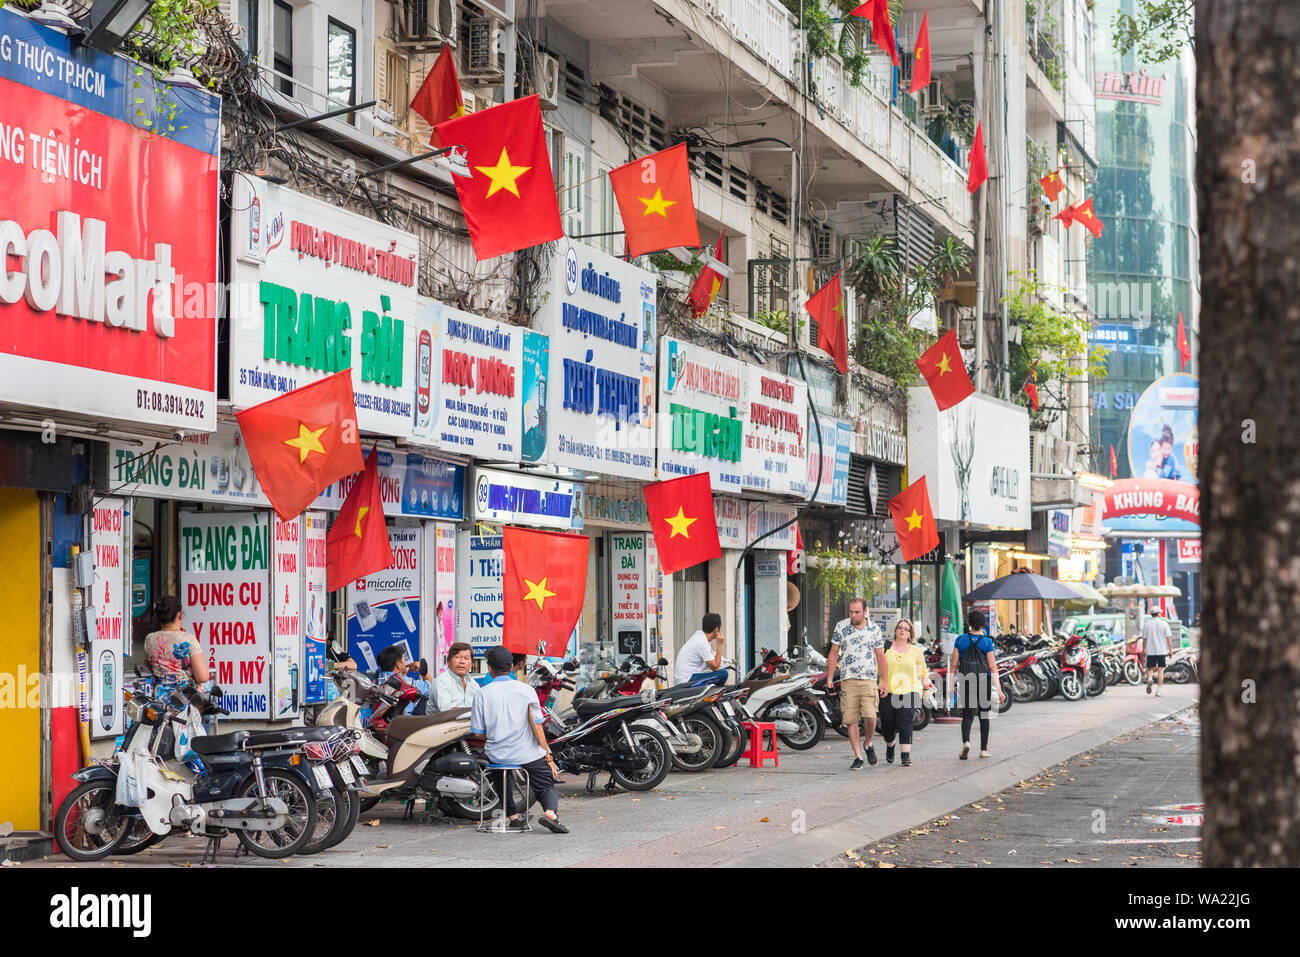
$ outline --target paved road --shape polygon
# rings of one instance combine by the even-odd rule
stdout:
[[[842,867],[969,866],[1028,867],[1194,867],[1200,864],[1200,824],[1203,816],[1199,774],[1199,724],[1196,709],[1189,709],[1062,762],[1009,788],[866,847],[849,850],[826,865]]]
[[[993,722],[991,759],[958,761],[959,727],[950,724],[934,725],[918,734],[914,765],[907,769],[881,761],[878,767],[850,773],[851,751],[846,739],[832,732],[824,743],[807,752],[782,751],[780,768],[737,768],[697,774],[672,774],[659,790],[641,794],[585,795],[585,777],[571,776],[562,790],[561,813],[573,833],[560,837],[541,830],[531,834],[479,835],[472,826],[446,822],[435,814],[402,822],[402,807],[379,806],[343,845],[323,854],[289,859],[293,866],[506,866],[513,864],[588,866],[812,866],[933,819],[1034,775],[1042,770],[1194,704],[1196,686],[1169,687],[1162,699],[1125,685],[1112,688],[1099,698],[1074,704],[1057,699],[1016,706]],[[88,866],[130,867],[146,865],[197,866],[202,841],[174,838],[141,854]],[[235,858],[225,849],[218,865],[276,866],[279,862]],[[25,866],[69,866],[60,857]]]

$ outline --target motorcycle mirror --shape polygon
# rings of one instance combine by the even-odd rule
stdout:
[[[400,689],[404,687],[404,684],[398,676],[392,674],[385,682],[386,686],[396,689]]]
[[[562,669],[567,672],[575,672],[579,669],[577,663],[573,661],[565,661],[562,666]]]
[[[657,660],[656,664],[661,667],[666,666],[670,663],[668,661],[665,657],[661,656]]]

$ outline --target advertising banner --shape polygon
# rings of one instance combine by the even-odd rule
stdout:
[[[770,503],[751,503],[748,513],[748,543],[756,543],[756,549],[769,549],[792,550],[796,548],[796,529],[794,521],[798,509],[792,506]],[[760,536],[768,536],[760,540]]]
[[[1129,423],[1127,448],[1130,470],[1134,480],[1143,480],[1143,487],[1148,487],[1151,481],[1171,482],[1194,486],[1198,483],[1199,453],[1198,411],[1199,383],[1197,377],[1184,373],[1175,373],[1158,379],[1145,389],[1135,404]],[[1195,521],[1165,512],[1120,512],[1108,508],[1105,524],[1114,531],[1194,535],[1199,531],[1199,515]]]
[[[129,528],[124,498],[108,497],[96,501],[92,513],[91,544],[94,560],[94,585],[91,592],[96,622],[96,636],[89,654],[91,685],[90,729],[92,738],[114,736],[122,732],[122,693],[121,684],[124,628],[129,620],[125,615],[125,583],[124,566]]]
[[[302,675],[302,594],[303,582],[300,576],[302,566],[302,517],[286,522],[272,516],[272,630],[272,718],[276,720],[296,717],[299,713]]]
[[[1053,510],[1048,513],[1047,539],[1049,555],[1059,558],[1068,558],[1071,552],[1072,524],[1072,510]]]
[[[808,389],[806,383],[760,367],[747,365],[744,367],[745,395],[741,414],[747,420],[744,429],[742,459],[742,483],[745,488],[806,498],[812,488],[808,484],[808,445],[806,427],[808,415]]]
[[[467,642],[473,647],[475,657],[481,657],[487,649],[500,644],[504,625],[504,597],[502,580],[504,561],[501,535],[475,535],[468,529],[458,530],[456,554],[460,570],[456,580],[457,606],[455,612],[457,640]]]
[[[135,444],[109,441],[110,485],[132,495],[192,501],[215,502],[270,507],[252,468],[236,422],[220,423],[216,432],[186,437],[184,441],[155,450],[143,450]],[[380,490],[386,516],[462,519],[465,467],[416,452],[379,451]],[[337,511],[360,474],[329,485],[313,503],[311,508]]]
[[[445,669],[445,658],[448,648],[455,642],[456,586],[456,530],[454,525],[438,522],[435,532],[436,576],[435,582],[436,604],[435,616],[436,648],[436,666],[431,660],[430,665],[436,675]]]
[[[727,496],[714,495],[714,509],[720,544],[723,549],[743,549],[748,544],[748,513],[751,508],[758,508],[758,504]]]
[[[547,443],[547,377],[549,373],[550,353],[548,336],[529,330],[522,330],[523,352],[521,375],[522,438],[521,443],[521,459],[525,462],[536,462],[545,454]]]
[[[656,276],[588,246],[564,240],[554,245],[549,265],[540,331],[548,333],[550,359],[544,461],[564,467],[603,474],[650,480],[655,477],[654,389]]]
[[[327,517],[323,512],[310,511],[303,514],[304,555],[302,586],[304,615],[303,624],[304,649],[303,654],[305,678],[303,689],[302,701],[308,704],[325,702],[328,696],[326,666],[327,619],[326,562]]]
[[[418,347],[421,353],[432,343],[432,365],[426,397],[422,365],[417,390],[416,436],[427,437],[447,451],[490,461],[516,462],[520,461],[521,420],[520,382],[524,329],[484,319],[437,302],[424,302],[420,309]],[[419,414],[426,403],[431,407],[427,415]]]
[[[676,339],[661,339],[659,411],[660,415],[659,471],[661,479],[706,472],[710,473],[713,493],[739,492],[743,486],[744,414],[744,368],[741,362]]]
[[[235,408],[246,408],[350,367],[360,429],[388,436],[411,437],[415,419],[415,386],[420,360],[417,337],[416,256],[419,242],[414,235],[255,177],[241,176],[233,179],[230,395]]]
[[[644,534],[613,534],[610,538],[610,572],[612,619],[612,628],[618,657],[635,654],[646,657],[646,569],[645,552],[646,538]]]
[[[170,121],[146,102],[162,96],[148,70],[140,77],[132,61],[93,50],[5,8],[0,13],[0,246],[0,362],[0,400],[37,409],[119,421],[152,431],[211,430],[216,422],[216,316],[219,99],[207,92],[168,87],[166,96],[177,112]]]
[[[935,519],[1015,529],[1028,529],[1031,523],[1029,425],[1027,409],[978,392],[952,408],[939,412],[926,385],[908,389],[908,481],[926,477]]]
[[[1178,560],[1182,565],[1201,564],[1201,539],[1178,539]]]
[[[182,512],[180,516],[182,605],[185,623],[208,656],[212,675],[224,693],[219,703],[236,718],[271,718],[270,684],[271,622],[270,570],[271,564],[270,513],[232,512],[208,513]]]
[[[390,645],[403,645],[408,662],[417,662],[423,653],[420,638],[421,531],[418,527],[390,528],[387,533],[395,562],[389,568],[353,582],[347,589],[347,629],[349,654],[366,670],[376,670],[378,653]]]
[[[807,494],[811,497],[816,488],[815,502],[823,504],[844,505],[847,501],[847,495],[853,434],[851,424],[842,420],[821,416],[815,421],[809,414],[808,423]],[[820,456],[818,439],[820,426],[821,435]]]
[[[516,524],[563,530],[575,530],[583,528],[583,485],[536,476],[475,468],[472,519],[497,525]]]

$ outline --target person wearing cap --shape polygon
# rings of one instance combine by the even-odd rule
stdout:
[[[1144,624],[1141,635],[1145,654],[1147,671],[1145,684],[1147,693],[1152,695],[1153,687],[1153,675],[1157,676],[1158,682],[1154,691],[1155,696],[1161,696],[1162,692],[1166,662],[1171,650],[1171,630],[1162,617],[1162,612],[1159,607],[1151,608],[1150,615]]]
[[[535,689],[525,682],[514,680],[511,674],[515,656],[501,645],[488,650],[485,659],[491,678],[474,700],[470,713],[471,734],[486,737],[486,757],[494,764],[520,767],[528,772],[533,799],[540,803],[545,813],[537,822],[554,833],[569,833],[558,817],[559,794],[555,783],[559,774],[543,730],[544,718]],[[513,788],[507,787],[504,800],[512,830],[527,827],[527,803],[522,817],[515,807]]]

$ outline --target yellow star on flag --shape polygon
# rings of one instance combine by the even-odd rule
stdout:
[[[1091,210],[1085,207],[1079,210],[1080,215],[1085,218],[1089,218],[1093,215]]]
[[[546,588],[548,577],[543,577],[540,582],[534,582],[525,578],[524,581],[529,589],[528,593],[523,597],[523,601],[534,600],[540,612],[544,610],[544,600],[550,597],[554,597],[558,594]]]
[[[937,364],[937,368],[940,375],[945,374],[951,371],[950,364],[950,356],[945,352]]]
[[[923,54],[924,48],[918,45],[915,52],[915,57],[920,58]]]
[[[908,525],[908,531],[920,528],[922,521],[922,517],[919,512],[919,511],[914,508],[912,514],[905,517]]]
[[[463,102],[461,103],[453,113],[450,118],[451,119],[459,118],[467,115]]]
[[[370,506],[360,506],[358,512],[356,521],[355,532],[356,537],[361,538],[362,536],[362,522],[367,514],[370,510]]]
[[[674,516],[664,519],[672,528],[670,539],[679,535],[689,539],[689,528],[691,524],[698,520],[697,518],[689,518],[684,516],[684,511],[683,507],[679,506],[678,513]]]
[[[1048,175],[1048,182],[1054,184],[1058,181],[1057,173],[1053,172]]]
[[[520,198],[520,194],[517,185],[517,179],[532,168],[527,166],[515,166],[511,164],[506,147],[503,147],[497,164],[493,167],[474,167],[479,172],[490,178],[491,184],[486,195],[489,198],[499,191],[505,189]]]
[[[838,315],[842,317],[844,314],[844,304],[842,299],[837,301],[832,311]]]
[[[643,216],[653,213],[660,215],[663,218],[667,219],[667,209],[672,206],[678,204],[678,201],[674,201],[666,200],[662,195],[662,188],[657,188],[653,197],[637,197],[645,206]]]
[[[309,453],[314,452],[325,454],[326,450],[320,441],[320,436],[327,430],[328,426],[324,426],[317,430],[309,430],[306,425],[300,422],[299,426],[300,430],[299,434],[295,439],[283,440],[285,444],[297,449],[300,455],[300,464],[304,463],[308,457]]]

